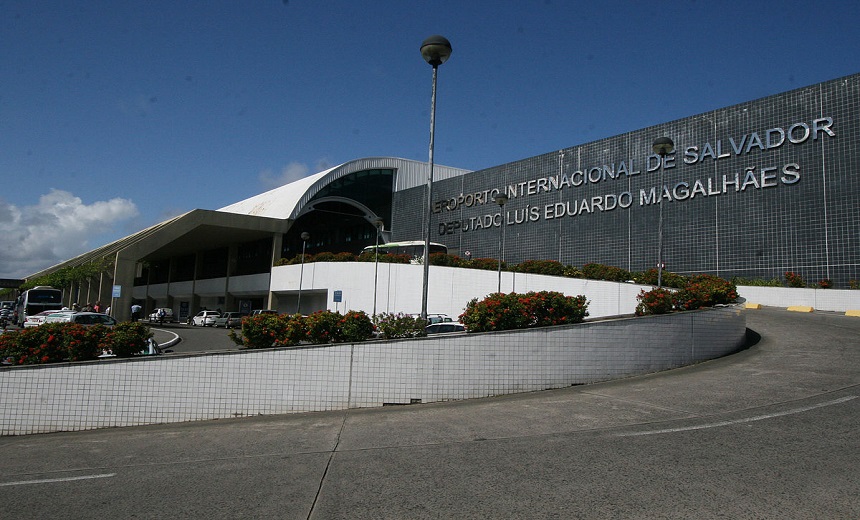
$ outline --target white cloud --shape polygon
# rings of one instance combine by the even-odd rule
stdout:
[[[264,170],[259,175],[260,183],[267,189],[273,189],[300,179],[305,177],[311,173],[306,165],[297,162],[293,162],[285,166],[277,176],[272,170]]]
[[[68,192],[59,190],[52,190],[47,194],[41,196],[37,205],[20,207],[0,201],[0,278],[21,278],[81,254],[102,244],[90,245],[96,239],[115,232],[125,220],[138,216],[138,209],[132,201],[120,198],[86,204],[79,198]]]

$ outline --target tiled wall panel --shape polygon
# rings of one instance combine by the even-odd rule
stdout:
[[[237,417],[443,401],[540,390],[614,379],[677,367],[731,353],[743,344],[745,336],[745,314],[738,306],[660,316],[588,323],[572,326],[481,334],[458,334],[403,341],[383,341],[302,348],[236,352],[196,356],[104,361],[50,366],[3,368],[0,372],[0,436]]]

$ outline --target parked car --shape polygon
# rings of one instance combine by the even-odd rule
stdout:
[[[237,326],[241,326],[241,321],[243,317],[248,315],[243,313],[237,312],[226,312],[214,320],[213,327],[217,327],[232,328]]]
[[[28,315],[23,325],[24,328],[29,328],[38,326],[44,323],[48,315],[56,313],[60,311],[54,310],[47,311],[43,311],[39,313],[32,315]]]
[[[68,309],[59,310],[47,311],[39,314],[44,316],[44,317],[39,324],[48,323],[64,322],[68,322],[71,315],[78,311]]]
[[[466,330],[464,325],[462,323],[454,322],[442,322],[429,325],[425,328],[427,334],[447,333],[454,332],[463,332]]]
[[[148,319],[151,323],[154,322],[168,322],[168,323],[176,321],[172,308],[156,308],[153,313],[149,314]],[[163,311],[164,313],[163,320],[159,313]]]
[[[74,323],[86,326],[97,325],[104,325],[112,328],[118,322],[112,317],[101,313],[87,312],[61,311],[50,314],[45,318],[45,323]]]
[[[205,310],[199,312],[193,317],[191,319],[191,325],[196,326],[212,326],[214,322],[220,315],[220,313],[216,311],[211,311]]]
[[[256,310],[252,310],[251,315],[254,316],[261,314],[278,314],[278,311],[270,309],[260,309]]]

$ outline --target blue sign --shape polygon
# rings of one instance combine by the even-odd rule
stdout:
[[[334,293],[334,297],[333,301],[336,302],[342,302],[342,291],[340,290],[335,290]]]
[[[113,285],[112,290],[112,298],[120,298],[121,296],[121,285]]]

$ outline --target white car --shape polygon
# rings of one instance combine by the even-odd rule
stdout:
[[[219,317],[220,313],[216,311],[201,311],[191,319],[191,325],[196,326],[213,326],[215,319]]]
[[[44,323],[49,315],[54,314],[61,311],[55,310],[51,310],[49,311],[43,311],[39,313],[32,315],[28,315],[26,319],[23,324],[23,327],[26,328],[36,327]]]
[[[74,323],[87,326],[92,325],[104,325],[112,328],[118,322],[112,317],[102,313],[86,312],[62,311],[50,314],[45,318],[45,323]]]

